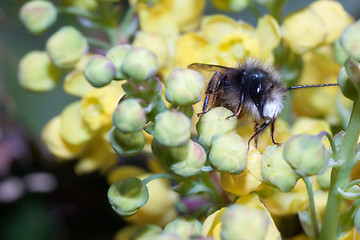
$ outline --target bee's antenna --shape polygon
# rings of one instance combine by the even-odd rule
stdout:
[[[336,83],[332,83],[330,84],[325,84],[309,85],[303,85],[293,86],[286,89],[288,91],[296,89],[305,88],[323,87],[334,86],[340,86]]]

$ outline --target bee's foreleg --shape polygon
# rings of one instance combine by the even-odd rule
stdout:
[[[270,129],[270,133],[272,141],[275,145],[279,146],[283,143],[279,143],[275,141],[274,137],[275,127],[275,123],[276,119],[272,120],[274,121],[271,121]]]
[[[271,118],[268,118],[264,123],[259,126],[255,125],[255,129],[254,133],[250,136],[248,143],[248,150],[250,147],[250,142],[254,139],[255,139],[256,149],[257,147],[257,140],[256,140],[259,136],[262,131],[273,121]]]

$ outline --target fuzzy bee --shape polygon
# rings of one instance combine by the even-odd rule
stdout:
[[[206,96],[204,102],[202,112],[197,115],[200,116],[211,110],[213,107],[222,106],[232,111],[233,115],[226,117],[235,117],[240,118],[248,116],[252,117],[255,123],[254,132],[249,139],[248,146],[252,140],[255,140],[255,146],[257,146],[258,136],[263,132],[266,127],[270,126],[270,133],[272,142],[277,145],[281,145],[274,140],[275,122],[284,107],[284,103],[285,97],[288,91],[293,89],[314,87],[339,86],[336,83],[332,84],[306,85],[287,87],[282,80],[278,71],[270,64],[265,63],[257,59],[251,58],[245,58],[236,68],[226,67],[218,65],[214,65],[195,63],[188,66],[188,68],[199,71],[207,71],[214,73],[208,84],[205,92]]]

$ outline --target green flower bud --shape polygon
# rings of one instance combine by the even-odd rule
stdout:
[[[151,149],[153,153],[158,159],[165,160],[170,156],[170,147],[166,146],[163,145],[158,142],[153,138],[151,145]]]
[[[139,228],[132,236],[131,234],[130,240],[145,240],[152,236],[159,234],[162,232],[162,228],[156,225],[149,224]]]
[[[118,214],[125,217],[130,216],[136,213],[140,207],[142,207],[148,201],[149,195],[148,188],[140,179],[136,178],[129,178],[127,179],[119,180],[111,185],[108,191],[108,199],[114,211]]]
[[[346,61],[345,66],[345,68],[349,78],[353,85],[357,91],[357,92],[359,96],[360,90],[360,63],[355,60],[356,59],[350,58]]]
[[[235,130],[238,126],[238,121],[236,117],[232,117],[228,118],[229,116],[233,115],[233,112],[223,107],[214,108],[202,116],[196,126],[197,131],[199,135],[199,143],[207,150],[210,146],[212,137],[218,134],[224,134],[231,131]]]
[[[141,83],[153,77],[156,73],[158,69],[157,57],[151,52],[143,48],[136,48],[131,50],[126,54],[122,64],[122,72],[133,79],[137,83]]]
[[[290,138],[284,145],[283,156],[285,160],[289,163],[296,173],[303,177],[320,174],[324,172],[328,167],[329,160],[329,156],[328,152],[319,137],[312,135],[295,135]]]
[[[294,187],[298,181],[299,177],[292,169],[290,165],[284,160],[283,156],[283,149],[284,148],[272,145],[267,147],[261,158],[261,172],[264,182],[279,189],[284,192],[290,192]]]
[[[358,233],[360,232],[360,209],[358,209],[354,218],[354,225]]]
[[[205,162],[206,158],[206,154],[204,150],[200,145],[190,140],[184,145],[178,147],[170,148],[168,162],[171,165],[170,168],[172,170],[177,174],[184,177],[188,177],[193,176],[200,173],[202,167]]]
[[[61,72],[52,63],[46,52],[42,51],[31,51],[24,56],[20,61],[19,65],[18,74],[20,85],[28,90],[40,92],[47,91],[55,88],[60,81]]]
[[[125,133],[137,132],[143,129],[145,124],[146,124],[146,115],[145,111],[141,106],[139,102],[135,99],[125,99],[119,103],[114,112],[112,118],[113,123],[116,128]]]
[[[145,143],[145,137],[143,132],[141,131],[130,133],[124,133],[122,132],[118,129],[114,127],[110,130],[108,137],[111,144],[113,148],[119,155],[124,156],[128,156],[137,154],[143,150]]]
[[[342,34],[340,38],[340,42],[341,44],[347,52],[347,53],[358,61],[360,61],[360,21],[358,21],[346,27]]]
[[[66,68],[73,67],[81,57],[84,54],[88,51],[88,45],[86,40],[80,32],[75,28],[71,26],[65,26],[61,28],[48,39],[46,45],[46,49],[51,59],[55,65],[61,68]]]
[[[212,138],[211,143],[211,147],[209,155],[210,162],[213,167],[217,170],[222,172],[226,172],[234,174],[238,174],[242,172],[245,168],[247,163],[247,145],[239,135],[235,132],[228,132],[230,133],[216,135]]]
[[[266,214],[262,211],[258,209],[249,207],[244,205],[232,204],[225,211],[222,216],[222,220],[221,239],[248,239],[250,235],[252,240],[260,239],[259,240],[265,239],[266,232],[270,222]]]
[[[99,88],[104,86],[110,83],[114,77],[115,75],[115,67],[109,59],[101,55],[95,55],[90,58],[84,70],[84,75],[91,85]]]
[[[334,55],[335,59],[340,65],[344,65],[349,56],[349,55],[345,50],[341,44],[339,39],[334,42]]]
[[[57,10],[55,6],[49,1],[28,1],[21,7],[19,15],[21,21],[29,32],[35,34],[39,34],[43,32],[56,22],[57,16]]]
[[[182,113],[178,112],[165,111],[159,114],[155,117],[155,121],[154,136],[155,140],[159,142],[160,144],[171,147],[175,147],[183,145],[187,143],[191,135],[190,127],[191,125],[190,119]]]
[[[344,96],[352,100],[354,100],[357,98],[358,94],[356,89],[354,85],[350,80],[348,75],[347,74],[345,67],[342,67],[339,72],[338,79],[338,83],[341,90]]]
[[[183,217],[179,217],[174,220],[166,225],[164,229],[164,232],[173,233],[175,233],[185,239],[189,239],[191,236],[196,235],[201,235],[202,225],[200,221],[196,219],[187,219]]]
[[[204,87],[205,83],[205,79],[203,75],[198,72],[194,70],[188,69],[175,69],[168,77],[165,82],[166,88],[165,96],[168,101],[175,104],[182,106],[191,105],[201,100],[201,93]]]
[[[127,44],[123,45],[118,45],[112,48],[106,53],[106,57],[110,59],[114,65],[116,69],[115,79],[120,80],[126,79],[126,77],[122,72],[121,68],[122,68],[123,61],[126,54],[132,49],[131,45]]]

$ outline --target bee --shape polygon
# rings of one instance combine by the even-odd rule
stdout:
[[[222,106],[232,111],[234,113],[226,118],[235,117],[239,118],[251,116],[255,123],[254,132],[250,137],[248,143],[248,148],[250,147],[250,143],[253,139],[257,148],[258,136],[270,125],[270,133],[272,141],[275,145],[281,145],[281,143],[276,142],[274,138],[275,126],[275,122],[284,107],[284,101],[286,96],[289,91],[294,89],[315,87],[338,86],[337,83],[313,85],[304,85],[289,87],[282,81],[280,73],[270,64],[264,62],[258,59],[252,58],[245,58],[236,68],[222,66],[198,63],[193,63],[187,67],[201,72],[206,71],[213,73],[212,77],[207,86],[205,93],[206,94],[202,110],[197,116],[201,116],[209,111],[214,107]]]

